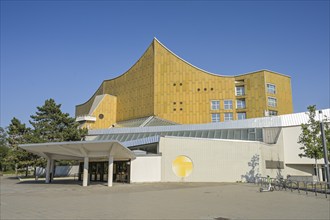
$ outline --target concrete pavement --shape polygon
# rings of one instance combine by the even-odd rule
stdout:
[[[311,193],[307,195],[294,192],[270,192],[260,193],[257,186],[252,184],[232,183],[156,183],[132,184],[115,184],[111,189],[103,184],[93,184],[87,187],[82,187],[79,182],[70,180],[56,180],[51,184],[45,184],[41,181],[22,181],[4,176],[0,178],[1,184],[1,219],[330,219],[330,200],[325,198],[324,195],[315,196]]]

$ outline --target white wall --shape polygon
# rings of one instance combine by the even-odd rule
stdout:
[[[226,182],[245,181],[245,177],[255,176],[260,173],[258,165],[254,170],[251,165],[253,158],[260,158],[257,162],[261,163],[261,148],[266,146],[260,142],[244,141],[239,141],[207,139],[171,137],[161,137],[159,145],[162,156],[162,181],[167,182],[187,181],[188,182]],[[191,174],[183,179],[176,176],[172,170],[172,163],[176,157],[182,155],[189,157],[193,163],[193,169]]]
[[[286,164],[315,164],[314,159],[305,158],[305,157],[300,158],[298,155],[303,152],[299,149],[302,145],[298,144],[299,136],[301,133],[301,128],[300,126],[296,126],[294,127],[285,127],[282,129],[283,135],[284,151],[284,155]],[[320,164],[324,164],[324,160],[318,160],[319,165]]]
[[[144,156],[137,156],[136,159],[131,161],[131,182],[160,182],[161,180],[161,156],[159,155],[146,155]]]
[[[75,176],[73,175],[78,174],[79,170],[79,166],[77,165],[73,165],[75,166],[56,166],[55,169],[55,176]]]
[[[55,177],[58,176],[73,176],[79,172],[79,166],[77,165],[73,165],[75,166],[56,166],[55,169]],[[45,168],[41,167],[37,167],[36,172],[38,176],[46,175],[45,174]]]

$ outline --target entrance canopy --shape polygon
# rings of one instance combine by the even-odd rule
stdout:
[[[81,160],[85,158],[85,157],[101,159],[106,159],[110,156],[112,156],[114,160],[127,159],[134,159],[136,158],[134,153],[117,141],[79,141],[75,142],[57,142],[49,143],[27,144],[18,145],[27,151],[35,154],[45,158],[50,158],[54,160]]]
[[[80,141],[76,142],[58,142],[50,143],[28,144],[18,145],[22,148],[30,152],[38,155],[47,159],[46,176],[46,183],[50,183],[53,177],[52,173],[54,165],[54,160],[82,160],[83,158],[84,163],[83,186],[87,186],[89,181],[89,173],[88,169],[90,160],[108,160],[108,186],[112,186],[113,166],[113,161],[115,160],[126,159],[124,160],[130,159],[131,160],[136,158],[134,153],[117,141]]]

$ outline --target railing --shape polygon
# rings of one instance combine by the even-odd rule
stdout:
[[[290,190],[291,192],[296,191],[300,194],[302,190],[306,195],[310,192],[314,193],[316,197],[319,194],[324,194],[326,198],[328,198],[328,194],[330,194],[330,189],[329,185],[330,183],[325,182],[313,181],[299,181],[287,179],[281,179],[271,178],[263,177],[258,177],[255,182],[258,186],[260,186],[267,187],[270,180],[271,185],[273,186],[275,190],[283,190],[287,191]]]

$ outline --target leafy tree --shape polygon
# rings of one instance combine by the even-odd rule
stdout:
[[[300,157],[305,157],[310,158],[315,160],[315,167],[318,168],[317,160],[323,158],[323,149],[321,133],[320,128],[320,121],[316,119],[316,107],[317,106],[313,105],[307,107],[308,111],[309,119],[307,124],[303,124],[301,125],[302,133],[300,134],[298,144],[299,142],[302,146],[299,148],[304,152],[299,154]],[[328,154],[329,156],[330,147],[329,142],[330,144],[330,132],[329,125],[326,117],[322,120],[326,123],[324,123],[326,139],[327,140]],[[319,179],[318,169],[316,169],[317,178]]]
[[[37,108],[36,114],[31,116],[30,124],[34,127],[34,136],[38,139],[37,142],[50,142],[73,141],[77,141],[82,139],[87,133],[87,129],[78,129],[79,124],[75,120],[74,118],[69,117],[69,114],[61,112],[61,104],[56,104],[53,99],[49,99],[45,101],[43,106]]]
[[[5,163],[5,157],[7,156],[9,149],[7,139],[7,134],[5,130],[1,127],[0,128],[0,171],[5,171],[6,168]]]

